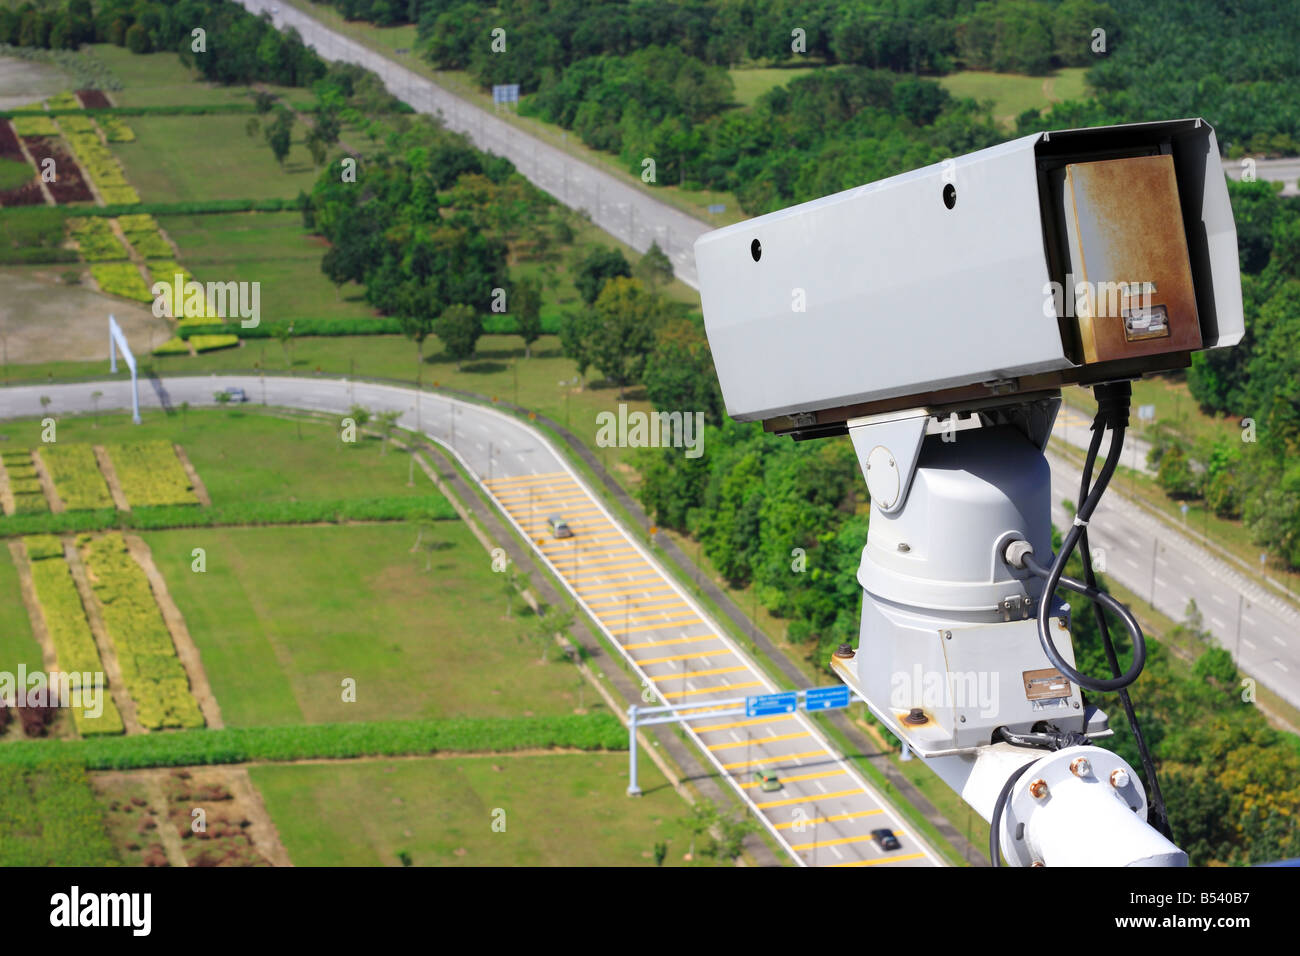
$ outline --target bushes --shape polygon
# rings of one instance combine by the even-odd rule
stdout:
[[[94,867],[115,865],[119,863],[96,797],[81,762],[74,755],[50,752],[26,765],[0,767],[0,866],[65,866]]]
[[[281,727],[236,728],[82,741],[22,741],[0,746],[0,771],[37,766],[53,758],[81,761],[87,769],[101,770],[242,763],[252,761],[284,761],[426,754],[442,752],[510,752],[515,750],[566,747],[587,750],[626,750],[627,731],[612,714],[599,714],[522,718],[457,718],[438,720],[390,721]]]
[[[294,318],[292,322],[295,338],[312,337],[367,335],[390,335],[403,334],[400,320],[393,318],[351,319],[332,319]],[[275,328],[290,324],[286,319],[279,322],[261,322],[257,327],[229,326],[216,322],[200,322],[193,320],[184,320],[178,325],[177,334],[184,339],[197,335],[218,334],[233,334],[240,338],[273,338]],[[494,317],[508,322],[513,330],[513,318],[509,316]]]
[[[87,510],[113,507],[112,498],[91,446],[87,444],[52,444],[41,450],[41,456],[54,483],[55,489],[68,510]]]
[[[145,285],[136,266],[131,262],[115,263],[94,264],[91,268],[92,275],[103,292],[150,304],[153,300],[153,296]]]
[[[113,230],[108,219],[95,217],[68,219],[68,224],[72,238],[77,242],[81,256],[87,262],[121,260],[127,258],[127,251]]]
[[[17,135],[24,137],[33,136],[50,137],[59,135],[59,131],[54,122],[48,115],[32,115],[17,116],[11,121]]]
[[[200,335],[191,335],[188,340],[196,352],[204,352],[237,346],[240,340],[238,336],[233,334],[202,334]]]
[[[134,142],[136,138],[133,130],[119,118],[115,116],[102,117],[100,122],[109,143],[119,143]]]
[[[131,507],[188,504],[199,504],[186,473],[170,443],[160,440],[121,444],[110,448],[110,455],[123,491]]]
[[[452,520],[458,517],[448,501],[440,496],[407,495],[358,499],[286,502],[251,501],[201,508],[191,506],[145,507],[122,513],[109,509],[28,516],[0,517],[0,537],[46,533],[90,532],[117,529],[159,530],[168,528],[295,524],[358,521],[391,521],[424,518],[435,520]]]
[[[168,727],[195,728],[204,726],[205,722],[190,691],[188,676],[176,655],[175,648],[143,571],[130,555],[120,533],[111,533],[98,537],[83,536],[79,542],[94,591],[101,605],[106,629],[116,648],[125,686],[135,703],[140,724],[150,729]]]
[[[119,217],[117,221],[130,245],[143,257],[164,259],[171,258],[174,254],[172,248],[163,238],[153,217],[147,214],[132,214]]]
[[[187,355],[191,353],[188,344],[183,338],[177,337],[172,337],[162,343],[153,350],[152,355],[162,356],[182,354]]]

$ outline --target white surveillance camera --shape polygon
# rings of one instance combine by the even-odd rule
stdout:
[[[1035,134],[707,233],[695,245],[705,323],[728,412],[737,420],[764,420],[769,430],[805,437],[841,433],[849,419],[916,406],[940,406],[1125,378],[1189,365],[1191,351],[1236,344],[1244,330],[1235,229],[1214,131],[1200,118]]]

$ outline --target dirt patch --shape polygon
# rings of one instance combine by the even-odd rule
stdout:
[[[73,83],[65,73],[51,65],[14,58],[0,57],[0,109],[6,110],[39,105],[39,102],[69,87]]]
[[[0,508],[5,516],[9,516],[13,515],[16,509],[16,505],[9,482],[8,474],[3,461],[0,461]]]
[[[186,473],[192,488],[201,505],[208,507],[212,506],[212,501],[201,479],[181,445],[174,443],[173,448]]]
[[[32,449],[31,457],[46,500],[52,513],[62,513],[66,510],[65,505],[58,494],[51,476],[40,455],[39,449]]]
[[[90,282],[87,268],[84,264],[68,263],[43,266],[16,266],[0,269],[0,327],[6,336],[9,362],[19,364],[59,361],[107,361],[107,315],[114,315],[137,355],[143,355],[171,337],[171,326],[166,319],[155,317],[147,306],[104,295],[90,288],[88,284],[71,284],[63,280],[64,273],[74,273],[80,282]]]
[[[171,635],[177,654],[189,677],[190,689],[208,726],[217,730],[224,726],[218,704],[209,684],[197,647],[194,643],[181,613],[170,596],[165,581],[152,560],[151,553],[146,543],[136,535],[124,534],[124,539],[131,555],[144,571],[159,609]]]
[[[110,457],[103,445],[93,445],[93,451],[99,467],[109,489],[116,508],[121,511],[131,511],[129,503],[120,484]]]

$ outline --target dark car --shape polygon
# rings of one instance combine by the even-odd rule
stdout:
[[[872,830],[872,835],[875,841],[883,850],[888,851],[899,849],[901,844],[891,829],[885,828]]]
[[[231,387],[224,390],[227,397],[230,402],[247,402],[248,400],[245,390],[237,387]]]

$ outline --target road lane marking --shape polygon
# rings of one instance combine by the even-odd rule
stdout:
[[[738,744],[718,744],[709,746],[707,749],[714,751],[729,749],[735,746],[754,745],[767,744],[785,740],[796,739],[812,735],[806,731],[799,731],[799,732],[752,739],[747,742],[743,741]]]
[[[483,483],[489,487],[494,487],[507,484],[514,484],[520,482],[548,478],[564,477],[572,480],[572,476],[568,472],[560,471],[561,472],[544,473],[506,478],[501,478],[491,479]]]
[[[672,628],[693,626],[706,623],[691,612],[691,618],[676,620],[665,621],[653,624],[646,624],[618,629],[617,633],[625,635],[631,633],[655,630],[663,630]]]
[[[688,659],[696,659],[711,656],[717,654],[732,654],[732,650],[725,648],[721,648],[716,650],[641,660],[636,661],[643,668],[652,664],[662,663]]]
[[[716,639],[719,635],[712,634],[695,637],[675,638],[657,641],[644,642],[624,645],[624,649],[629,650],[669,645],[699,642]]]
[[[762,686],[761,681],[751,681],[734,684],[706,687],[682,691],[660,692],[664,698],[672,698],[688,696],[705,693],[714,693],[751,687]]]
[[[717,668],[706,670],[686,672],[678,672],[650,677],[651,682],[665,681],[699,677],[727,673],[731,673],[749,670],[746,665]]]
[[[846,867],[869,866],[893,863],[922,858],[926,855],[922,853],[916,853],[901,856],[885,857],[853,861],[843,863],[831,864],[831,866],[840,867]]]
[[[622,605],[624,595],[641,594],[674,590],[670,585],[666,584],[652,586],[642,585],[628,587],[623,590],[614,590],[601,595],[595,595],[601,597],[616,597],[615,601],[592,603],[584,601],[589,608],[613,604]],[[661,600],[669,596],[665,594],[664,598],[652,598],[649,600]],[[581,592],[584,588],[577,588]],[[677,597],[675,593],[672,597]]]
[[[834,822],[885,813],[882,807],[868,810],[848,812],[827,817],[818,817],[801,821],[797,820],[776,824],[776,829],[786,829],[791,828],[800,823],[805,827],[826,822]]]
[[[863,842],[874,841],[874,836],[870,833],[866,834],[826,840],[792,846],[793,850],[797,851]],[[893,830],[895,836],[901,836],[903,831]],[[900,859],[897,857],[891,858],[885,857],[881,859]]]
[[[781,776],[780,778],[782,783],[789,783],[813,780],[819,780],[823,778],[843,775],[848,772],[842,769],[837,769],[829,771],[821,771],[813,773],[791,776]],[[741,783],[743,789],[751,788],[759,785],[758,782]],[[823,794],[825,791],[823,787]]]
[[[751,719],[706,727],[695,727],[696,733],[702,733],[725,730],[739,727],[752,726],[763,723],[770,720],[773,721],[795,719],[795,714],[789,714],[780,716]]]
[[[856,788],[826,794],[820,797],[810,795],[755,804],[758,809],[766,809],[822,800],[867,793],[864,789]]]
[[[781,761],[785,761],[829,754],[825,749],[820,749],[797,754],[785,755],[775,758],[767,756],[749,760],[723,764],[723,768],[727,770],[738,769],[753,765],[775,766],[774,769],[779,770]]]
[[[1280,646],[1286,647],[1285,641],[1281,638],[1275,635],[1270,635],[1271,639]]]

